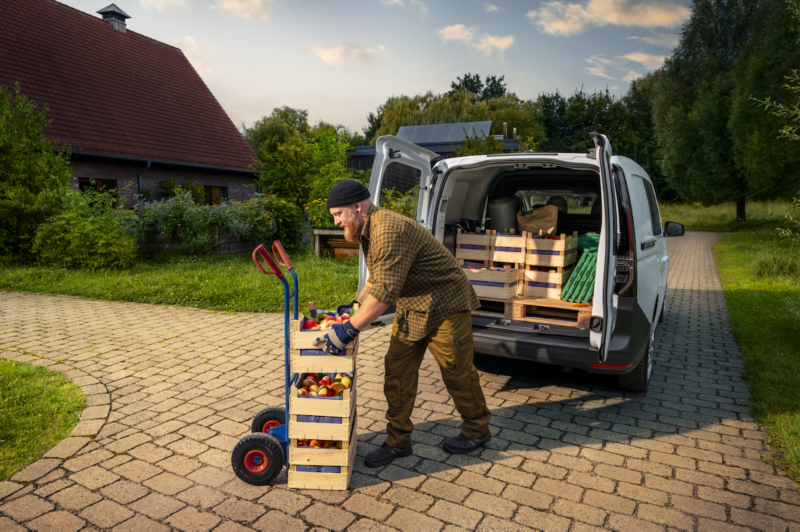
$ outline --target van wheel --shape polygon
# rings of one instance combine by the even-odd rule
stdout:
[[[625,390],[637,392],[645,392],[648,390],[653,367],[653,343],[654,333],[651,333],[651,337],[646,347],[644,355],[633,371],[625,375],[618,376],[618,383],[619,387]]]

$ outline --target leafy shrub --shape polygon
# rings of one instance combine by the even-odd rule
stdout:
[[[38,226],[59,210],[70,188],[68,184],[72,172],[69,166],[69,150],[54,152],[55,143],[47,140],[41,131],[50,123],[45,118],[47,107],[38,111],[36,104],[21,94],[18,83],[13,92],[0,85],[0,262],[27,261],[34,259],[31,245]]]
[[[170,177],[163,182],[161,188],[161,192],[169,198],[175,197],[182,192],[189,192],[196,204],[205,200],[205,188],[201,183],[187,181],[182,184],[177,183],[174,178]]]
[[[761,277],[775,279],[783,277],[800,281],[800,250],[795,247],[794,243],[790,244],[784,241],[777,240],[773,237],[764,237],[752,252],[754,272]]]
[[[33,244],[33,250],[37,255],[40,262],[68,268],[84,268],[92,270],[108,268],[125,268],[131,265],[136,256],[138,246],[134,236],[123,231],[125,219],[135,217],[135,213],[123,210],[122,206],[115,207],[116,198],[114,192],[98,193],[92,190],[83,192],[71,190],[67,193],[64,210],[37,227]]]
[[[333,217],[328,208],[326,199],[315,199],[303,206],[308,210],[312,226],[318,228],[324,228],[333,227],[335,224]]]
[[[420,187],[417,186],[403,194],[395,192],[394,188],[383,190],[383,198],[381,202],[381,206],[388,209],[412,218],[416,218],[417,206]]]
[[[301,243],[303,222],[302,211],[296,206],[271,194],[257,194],[255,198],[244,201],[222,201],[218,206],[200,205],[193,201],[192,193],[186,191],[179,191],[176,196],[159,202],[141,204],[142,218],[140,236],[160,232],[167,238],[178,241],[178,248],[180,252],[188,254],[206,253],[216,246],[213,235],[215,227],[224,225],[242,241],[255,241],[266,244],[279,237],[286,249],[298,249]]]

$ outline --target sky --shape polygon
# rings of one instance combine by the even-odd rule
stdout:
[[[129,14],[128,29],[181,48],[235,124],[249,126],[281,105],[308,110],[310,123],[322,120],[358,131],[367,125],[367,115],[393,95],[448,92],[451,82],[467,73],[504,76],[507,89],[523,99],[535,99],[540,93],[558,91],[568,95],[581,86],[588,91],[608,89],[619,97],[627,91],[630,81],[660,67],[678,41],[681,26],[690,16],[691,0],[577,0],[509,1],[450,0],[116,0],[116,5]],[[103,0],[59,0],[84,12],[93,13],[107,5]]]

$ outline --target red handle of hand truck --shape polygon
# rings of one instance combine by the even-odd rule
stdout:
[[[280,241],[281,240],[274,240],[272,247],[272,251],[278,264],[288,269],[292,269],[293,266]],[[281,258],[283,261],[282,263]]]
[[[264,274],[271,275],[276,275],[277,278],[283,278],[283,271],[277,265],[267,250],[263,245],[259,245],[253,252],[252,257],[257,266]],[[272,271],[266,271],[262,266],[258,259],[258,254],[260,254]]]

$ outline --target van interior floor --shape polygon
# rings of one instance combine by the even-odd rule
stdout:
[[[509,299],[479,298],[480,308],[473,311],[473,315],[500,318],[580,329],[588,329],[590,319],[592,312],[592,304],[578,304],[556,299],[552,299],[519,296]]]

